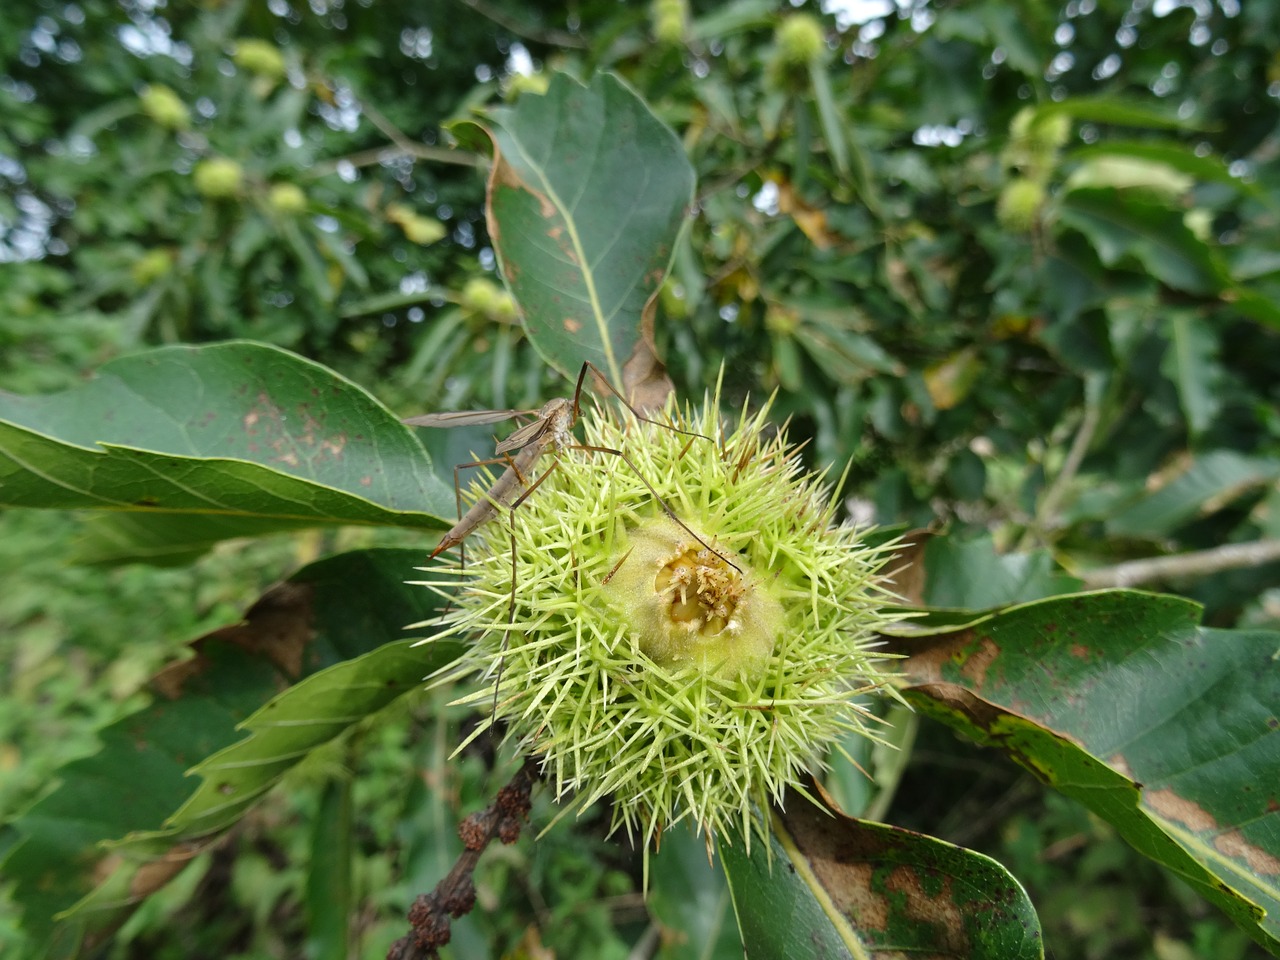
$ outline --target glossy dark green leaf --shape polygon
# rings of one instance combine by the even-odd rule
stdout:
[[[343,662],[302,681],[262,707],[240,725],[250,736],[197,763],[189,772],[203,778],[188,801],[167,820],[161,836],[199,836],[228,827],[306,755],[346,732],[349,728],[420,685],[420,681],[458,653],[457,644],[418,650],[409,639],[389,642],[359,658]]]
[[[1044,781],[1112,823],[1129,844],[1173,871],[1271,951],[1280,953],[1280,713],[1279,632],[1209,630],[1198,625],[1199,607],[1181,599],[1123,590],[1050,599],[1004,610],[951,633],[904,641],[906,696],[916,708],[1009,755]]]
[[[132,559],[194,551],[216,537],[242,536],[315,525],[372,524],[439,528],[455,511],[453,491],[435,475],[419,440],[366,391],[332,371],[283,350],[259,344],[236,342],[198,347],[169,347],[104,364],[93,379],[64,393],[25,397],[0,393],[0,499],[5,505],[108,510],[127,517],[115,530],[99,525],[100,554]],[[182,519],[197,518],[188,532]]]
[[[18,838],[3,862],[4,877],[15,884],[14,898],[23,908],[25,926],[37,940],[73,944],[114,928],[134,905],[194,857],[215,831],[232,823],[259,796],[314,750],[400,697],[420,689],[422,678],[458,654],[457,643],[411,648],[404,626],[433,616],[439,599],[427,589],[407,584],[424,555],[414,550],[374,550],[342,555],[312,564],[262,597],[242,622],[195,641],[195,658],[174,665],[153,680],[154,704],[102,731],[100,752],[62,768],[59,785],[11,825]],[[192,802],[210,791],[188,775],[192,765],[237,743],[248,765],[235,771],[237,788],[203,805]],[[67,910],[75,917],[55,926],[52,919]],[[248,723],[253,731],[245,741],[240,726]],[[180,807],[188,813],[180,823],[173,818]],[[282,726],[271,728],[270,719],[286,717]]]
[[[616,384],[622,384],[622,368],[641,336],[641,322],[669,268],[676,238],[693,197],[694,172],[678,139],[629,88],[612,75],[598,75],[587,88],[564,74],[555,74],[545,96],[523,96],[513,108],[493,109],[485,126],[495,146],[488,201],[489,228],[505,278],[521,308],[530,338],[545,360],[567,377],[575,376],[584,360],[590,360]]]
[[[869,960],[890,960],[910,956],[964,957],[968,960],[1035,960],[1044,956],[1039,923],[1022,887],[994,859],[908,830],[850,818],[818,806],[794,792],[787,799],[785,813],[774,813],[769,845],[755,837],[748,855],[739,839],[720,848],[748,956],[800,958],[848,957]]]

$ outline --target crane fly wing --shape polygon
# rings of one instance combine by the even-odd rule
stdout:
[[[524,447],[540,439],[550,427],[548,419],[539,419],[522,426],[496,445],[495,452],[501,454]]]
[[[458,411],[434,413],[405,418],[401,422],[406,425],[443,428],[494,423],[523,416],[534,416],[538,411],[524,410],[479,410],[475,411]]]

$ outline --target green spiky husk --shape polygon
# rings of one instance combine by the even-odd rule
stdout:
[[[602,412],[584,413],[585,445],[625,451],[635,468],[608,452],[561,450],[555,469],[516,511],[503,511],[471,537],[456,606],[444,616],[444,635],[473,634],[476,643],[448,677],[475,673],[498,683],[496,714],[519,750],[538,756],[556,797],[574,796],[583,807],[611,794],[614,826],[653,843],[665,827],[688,816],[710,837],[735,827],[749,843],[752,824],[765,827],[759,812],[807,773],[821,768],[828,748],[852,730],[875,738],[860,697],[888,683],[871,647],[894,599],[877,577],[890,547],[865,545],[860,531],[832,524],[835,504],[821,477],[806,473],[784,435],[767,426],[767,410],[743,419],[732,435],[713,441]],[[764,654],[724,669],[700,661],[656,663],[637,625],[652,621],[652,611],[637,611],[647,574],[627,568],[635,544],[658,525],[675,530],[645,479],[691,532],[741,570],[744,598],[733,627]],[[713,404],[705,414],[676,425],[709,438],[721,438],[721,422]],[[492,685],[459,701],[487,706],[495,701]],[[698,549],[694,538],[677,529],[684,543]],[[513,534],[516,587],[511,590]]]

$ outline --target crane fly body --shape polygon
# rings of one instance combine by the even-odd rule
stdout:
[[[522,426],[496,445],[495,453],[504,458],[508,465],[484,496],[476,500],[453,528],[446,532],[430,556],[434,558],[444,551],[461,543],[470,533],[496,515],[499,507],[510,505],[518,486],[525,485],[525,479],[547,448],[562,449],[572,443],[572,428],[577,418],[576,403],[562,398],[557,398],[547,402],[539,411],[475,411],[424,415],[403,420],[407,425],[445,427],[491,423],[522,416],[534,416],[535,420]],[[518,450],[514,457],[508,455]]]
[[[401,422],[411,426],[444,427],[487,424],[520,417],[534,417],[494,447],[500,460],[480,462],[506,463],[507,467],[486,493],[474,503],[451,529],[447,531],[431,554],[431,558],[463,542],[476,528],[496,516],[500,507],[515,508],[529,496],[550,472],[546,472],[530,485],[526,479],[544,452],[552,448],[558,451],[575,445],[572,430],[579,417],[581,392],[588,369],[594,370],[602,383],[643,422],[658,423],[639,414],[590,362],[584,362],[578,376],[572,400],[561,398],[551,399],[538,410],[493,410],[446,412],[406,418]],[[666,514],[699,542],[737,570],[737,565],[708,544],[676,515],[622,450],[576,445],[580,449],[613,454],[622,458],[649,488]],[[657,424],[682,433],[688,432],[668,424]],[[516,496],[517,488],[524,490]]]

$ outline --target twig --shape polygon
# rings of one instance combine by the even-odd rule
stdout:
[[[483,0],[459,0],[463,4],[481,15],[514,34],[535,42],[575,49],[586,49],[589,43],[581,36],[563,31],[552,29],[537,29],[525,25],[500,10],[496,9]]]
[[[480,156],[473,152],[423,144],[411,144],[406,147],[398,145],[382,146],[359,151],[335,159],[318,162],[305,171],[306,175],[312,178],[324,177],[334,172],[344,163],[357,167],[369,166],[404,156],[410,156],[418,160],[476,167],[484,162]]]
[[[1041,500],[1034,522],[1036,528],[1042,530],[1050,522],[1089,449],[1101,418],[1101,403],[1096,400],[1089,400],[1086,393],[1086,402],[1084,416],[1061,468]],[[1033,547],[1032,531],[1028,530],[1021,539],[1018,550],[1027,551]]]
[[[448,943],[451,937],[450,919],[462,916],[474,908],[476,897],[473,873],[480,856],[495,837],[507,845],[516,841],[531,805],[530,791],[538,776],[538,762],[530,757],[506,786],[501,789],[490,806],[465,818],[458,828],[465,848],[448,874],[430,894],[418,895],[407,915],[413,930],[392,944],[387,955],[388,960],[427,960],[438,957],[437,949]]]
[[[421,145],[411,139],[375,107],[362,99],[359,108],[369,119],[373,125],[397,147],[406,153],[415,154]]]
[[[1123,587],[1175,578],[1205,575],[1225,570],[1252,567],[1280,560],[1280,539],[1267,539],[1246,543],[1225,545],[1207,550],[1127,562],[1083,572],[1078,574],[1088,588]]]
[[[655,955],[662,941],[662,927],[652,921],[646,928],[641,937],[629,952],[627,960],[648,960]]]

